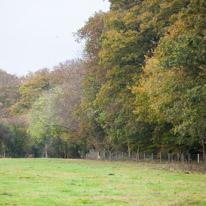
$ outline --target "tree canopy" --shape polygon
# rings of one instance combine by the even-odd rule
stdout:
[[[43,69],[20,78],[0,70],[0,152],[9,154],[13,156],[20,156],[32,153],[38,156],[48,155],[55,157],[75,157],[84,156],[89,150],[120,151],[131,153],[139,150],[143,152],[183,154],[205,152],[206,136],[206,6],[205,0],[110,0],[111,6],[108,12],[99,12],[90,17],[83,27],[76,32],[77,41],[84,41],[85,45],[83,55],[79,59],[67,61],[58,65],[51,70]],[[31,142],[24,147],[23,142]]]

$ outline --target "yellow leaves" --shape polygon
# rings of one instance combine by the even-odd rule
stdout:
[[[146,75],[150,74],[152,72],[156,72],[156,68],[160,67],[158,59],[157,59],[153,57],[149,59],[147,56],[145,60],[146,61],[146,65],[145,65],[144,69],[143,69]]]
[[[72,138],[72,135],[67,133],[64,133],[60,135],[60,138],[63,139],[68,140]]]

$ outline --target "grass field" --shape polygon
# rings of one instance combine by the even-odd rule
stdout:
[[[54,159],[0,159],[0,205],[27,206],[49,206],[56,205],[60,206],[69,205],[131,205],[184,205],[206,205],[206,174],[182,172],[178,171],[168,170],[158,164],[123,162],[110,162],[82,160]]]

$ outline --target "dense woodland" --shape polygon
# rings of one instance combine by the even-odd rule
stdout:
[[[89,150],[100,151],[119,151],[131,153],[138,151],[148,153],[168,153],[175,154],[204,153],[206,144],[206,0],[110,0],[111,6],[108,13],[99,12],[90,17],[84,27],[77,31],[76,40],[85,42],[84,55],[78,59],[67,61],[58,65],[51,70],[43,69],[19,78],[0,69],[0,155],[10,157],[27,157],[30,153],[37,157],[50,157],[73,158],[83,157]]]

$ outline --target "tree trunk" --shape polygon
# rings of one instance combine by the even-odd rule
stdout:
[[[100,153],[98,150],[97,155],[97,159],[100,160],[101,160]]]
[[[46,143],[45,144],[45,158],[48,158],[48,147]]]

